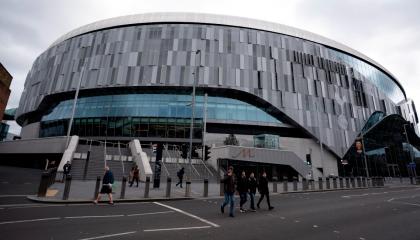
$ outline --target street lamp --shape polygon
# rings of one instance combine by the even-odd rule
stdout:
[[[189,174],[187,177],[188,181],[189,180],[191,179],[192,171],[192,145],[193,133],[193,129],[195,114],[195,99],[196,79],[196,72],[194,69],[193,76],[194,76],[193,81],[193,90],[192,94],[191,111],[190,131],[189,144],[189,150],[188,154],[189,164]],[[197,58],[198,55],[199,62],[198,67],[200,67],[201,63],[201,58],[200,60],[201,54],[200,56],[201,51],[200,50],[196,50],[195,53]],[[198,74],[198,76],[197,79],[199,76]]]

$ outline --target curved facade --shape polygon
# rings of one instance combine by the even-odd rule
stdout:
[[[321,139],[323,144],[335,157],[341,157],[351,145],[371,114],[378,110],[390,114],[400,114],[409,121],[417,122],[413,105],[408,104],[403,88],[393,75],[377,63],[355,50],[315,34],[281,25],[249,19],[202,14],[171,13],[135,15],[101,21],[77,29],[63,36],[36,59],[25,83],[25,87],[16,116],[19,123],[35,137],[65,135],[74,95],[81,76],[80,89],[73,133],[83,136],[100,137],[134,137],[175,139],[182,142],[189,134],[191,88],[195,79],[197,85],[198,105],[196,111],[197,122],[193,133],[196,140],[202,138],[203,110],[207,105],[207,132],[212,133],[235,132],[246,135],[267,133],[296,138]],[[203,94],[208,95],[206,102]]]

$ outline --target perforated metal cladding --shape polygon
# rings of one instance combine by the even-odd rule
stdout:
[[[87,67],[81,83],[81,89],[126,86],[191,86],[195,72],[200,86],[206,86],[214,88],[236,89],[250,93],[269,102],[316,136],[323,136],[323,142],[339,155],[342,156],[371,113],[381,108],[380,100],[384,99],[388,113],[395,113],[395,104],[375,85],[358,71],[358,66],[354,66],[342,59],[334,51],[319,44],[288,36],[263,31],[234,27],[194,24],[151,24],[149,25],[130,26],[97,31],[72,38],[53,46],[37,58],[26,80],[17,115],[36,110],[44,96],[55,93],[71,91],[76,89],[82,66]],[[360,100],[356,100],[352,78],[362,81],[365,98],[365,107],[360,106]],[[201,50],[201,54],[196,54],[196,50]]]

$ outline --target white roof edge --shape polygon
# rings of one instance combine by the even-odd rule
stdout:
[[[396,77],[380,64],[363,54],[345,45],[330,39],[314,33],[285,25],[266,21],[253,19],[249,18],[232,16],[203,13],[177,12],[158,12],[154,13],[150,13],[129,15],[116,17],[98,21],[80,27],[58,38],[50,47],[58,44],[63,41],[82,34],[102,29],[134,24],[173,22],[198,23],[224,25],[248,28],[262,30],[279,33],[296,37],[332,47],[351,54],[376,66],[385,72],[393,78],[402,89],[402,87],[396,78]]]

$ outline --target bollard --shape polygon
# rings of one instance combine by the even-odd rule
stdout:
[[[372,186],[371,179],[372,178],[368,178],[367,177],[366,182],[368,188]]]
[[[186,186],[185,197],[191,197],[191,181],[186,181]]]
[[[273,193],[277,193],[277,177],[273,177]]]
[[[330,181],[329,177],[326,177],[326,189],[330,189],[331,185],[330,187]]]
[[[380,184],[380,186],[384,187],[384,178],[382,177],[379,178]]]
[[[120,199],[124,199],[125,198],[125,194],[127,179],[128,178],[124,177],[122,179],[122,183],[121,190]]]
[[[220,180],[220,196],[224,196],[224,184],[223,180]]]
[[[208,197],[208,186],[209,182],[208,179],[204,179],[204,188],[203,197]]]
[[[414,184],[414,180],[412,176],[410,176],[410,184],[413,185]]]
[[[364,176],[362,179],[362,187],[366,188],[366,179]]]
[[[283,192],[288,192],[288,178],[287,177],[283,177]]]
[[[101,177],[99,176],[97,176],[95,188],[94,195],[93,199],[97,199],[99,192]]]
[[[304,191],[308,190],[308,183],[306,178],[303,178],[302,181],[302,190]]]
[[[150,181],[150,177],[146,177],[145,187],[144,194],[144,198],[149,198]]]
[[[336,189],[337,189],[337,177],[333,177],[333,188]]]
[[[319,190],[323,190],[323,181],[322,177],[320,177],[318,178]]]
[[[313,179],[310,179],[309,182],[310,188],[311,190],[315,190],[315,184]]]
[[[357,177],[356,179],[357,183],[357,187],[360,188],[361,186],[361,177]]]
[[[171,178],[169,177],[167,177],[166,192],[166,198],[170,198],[171,192]]]
[[[298,181],[297,177],[293,177],[293,190],[296,191],[297,191],[297,181]]]
[[[339,185],[341,189],[344,188],[343,179],[341,176],[339,179]]]
[[[48,182],[51,174],[48,172],[43,172],[41,176],[40,184],[38,190],[38,197],[45,197],[48,187]]]
[[[63,195],[62,200],[67,200],[69,197],[70,188],[71,184],[72,176],[71,174],[67,174],[66,177],[65,181],[65,185]]]
[[[349,177],[346,177],[345,181],[346,179],[346,188],[350,188],[350,181]]]
[[[350,179],[351,187],[354,188],[355,188],[355,181],[354,177],[351,177]]]

